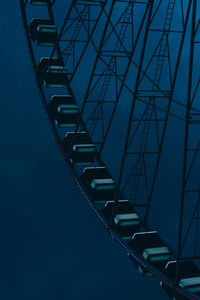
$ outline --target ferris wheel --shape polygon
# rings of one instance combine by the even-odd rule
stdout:
[[[171,299],[200,299],[200,180],[199,173],[200,151],[200,102],[200,3],[196,0],[76,0],[69,1],[49,0],[19,0],[29,53],[39,93],[57,143],[67,165],[81,192],[110,235],[122,246],[142,276],[154,276]],[[163,228],[166,221],[168,233]]]

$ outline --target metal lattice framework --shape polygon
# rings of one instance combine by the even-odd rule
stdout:
[[[180,1],[170,0],[112,0],[73,0],[63,11],[59,7],[61,1],[20,0],[21,10],[28,48],[40,95],[58,145],[70,170],[80,189],[97,215],[113,238],[118,241],[136,264],[152,274],[165,285],[173,297],[181,297],[188,299],[199,299],[192,292],[180,286],[180,261],[195,261],[198,265],[200,257],[200,186],[198,174],[199,167],[200,141],[199,130],[200,120],[199,95],[200,75],[199,71],[200,21],[200,4],[195,0]],[[176,201],[179,215],[177,227],[177,245],[169,246],[168,241],[164,241],[170,250],[171,260],[176,260],[176,272],[174,280],[168,278],[162,270],[158,270],[129,244],[113,226],[119,199],[128,199],[141,218],[141,228],[147,232],[154,228],[152,221],[154,196],[158,183],[160,168],[165,157],[166,139],[168,132],[173,131],[174,123],[182,128],[182,138],[180,150],[180,174],[182,178],[178,185],[179,197]],[[85,131],[95,146],[97,153],[92,167],[105,167],[116,183],[111,218],[107,221],[102,213],[103,206],[95,203],[81,179],[84,166],[76,166],[70,159],[72,152],[73,142],[81,131]],[[80,112],[75,125],[67,131],[75,133],[67,154],[63,144],[64,129],[57,126],[48,106],[53,95],[61,95],[70,95],[74,105],[78,104]],[[40,18],[47,19],[57,26],[57,35],[55,43],[49,47],[38,47],[31,36],[30,26],[32,18]],[[48,63],[41,73],[39,67],[40,57],[57,58],[66,71],[66,81],[61,93],[57,86],[50,89],[44,86],[45,75],[50,65]],[[56,16],[58,11],[64,15]]]

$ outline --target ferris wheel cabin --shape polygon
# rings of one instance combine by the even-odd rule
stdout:
[[[62,96],[53,96],[48,106],[49,113],[52,118],[55,122],[55,124],[59,127],[72,127],[76,126],[77,120],[79,116],[79,108],[72,98],[71,96],[67,95],[68,96],[64,96],[60,95]]]
[[[102,212],[106,220],[109,222],[111,221],[113,208],[114,206],[115,211],[114,218],[113,227],[119,234],[124,240],[128,240],[132,238],[133,234],[139,231],[140,223],[140,219],[139,217],[134,210],[133,206],[131,204],[128,200],[118,200],[114,205],[114,201],[107,201],[104,208]]]
[[[95,159],[97,151],[95,146],[92,142],[87,132],[78,132],[76,133],[72,132],[68,132],[65,137],[63,141],[63,144],[66,151],[67,156],[69,156],[70,162],[75,165],[87,165],[93,162]]]
[[[157,231],[152,231],[148,232],[143,232],[135,233],[132,238],[130,242],[131,247],[148,262],[152,264],[156,269],[160,270],[164,269],[164,268],[166,264],[170,259],[171,255],[169,250],[159,235]],[[143,275],[152,275],[147,270],[138,265],[139,272]]]
[[[39,46],[53,46],[56,44],[57,38],[57,28],[54,23],[50,20],[46,19],[34,19],[36,18],[32,19],[30,26],[30,32],[32,40]]]
[[[92,197],[92,198],[95,203],[106,203],[108,199],[109,200],[114,200],[115,191],[116,189],[116,185],[114,181],[108,172],[105,167],[87,167],[89,168],[85,168],[80,178],[83,184],[88,191]]]
[[[179,264],[179,286],[199,296],[200,296],[200,271],[196,264],[191,260],[187,261],[180,261]],[[169,261],[166,265],[164,272],[168,278],[169,277],[171,280],[175,281],[176,273],[176,261]],[[172,293],[172,292],[165,284],[161,282],[161,285],[165,290],[170,297]],[[183,300],[186,298],[184,297],[180,295],[181,296],[174,296],[174,300]]]
[[[38,74],[40,78],[41,82],[43,82],[47,88],[62,88],[66,86],[67,78],[67,72],[65,69],[65,68],[59,59],[53,58],[41,58],[40,62],[38,66]]]

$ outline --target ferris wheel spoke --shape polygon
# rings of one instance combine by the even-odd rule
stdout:
[[[144,220],[147,221],[149,213],[152,200],[152,196],[156,180],[157,177],[159,164],[161,156],[164,139],[167,126],[168,118],[170,114],[170,109],[172,102],[173,101],[169,101],[168,106],[168,112],[166,115],[163,129],[161,139],[161,141],[159,145],[159,151],[156,164],[155,171],[153,177],[153,179],[150,194],[148,201],[148,204]],[[173,81],[172,82],[172,95],[176,82],[177,74],[180,62],[181,52],[182,54],[183,45],[185,38],[185,34],[188,22],[189,13],[190,9],[190,5],[188,5],[188,7],[186,17],[184,23],[184,28],[181,40],[180,46],[178,52],[178,58],[176,64]]]
[[[194,153],[192,159],[191,158],[191,163],[189,164],[187,172],[185,178],[185,185],[187,185],[189,178],[192,172],[192,170],[196,161],[198,155],[200,150],[200,139],[197,145],[197,146],[192,149],[187,149],[188,153],[189,151]]]
[[[75,76],[79,66],[83,58],[87,48],[89,44],[90,43],[92,42],[94,44],[92,37],[98,24],[100,19],[102,15],[104,10],[104,7],[103,4],[100,12],[92,29],[89,33],[89,31],[87,28],[86,32],[87,30],[87,41],[85,41],[85,45],[79,58],[73,68],[73,71],[70,78],[70,84]],[[104,5],[106,5],[106,1],[105,3]],[[83,28],[83,23],[82,26]],[[93,21],[94,23],[94,20]],[[74,55],[75,57],[75,54]]]
[[[183,234],[184,214],[184,210],[186,199],[186,194],[184,190],[189,189],[187,182],[192,173],[192,169],[194,166],[196,155],[198,151],[197,147],[190,165],[189,160],[189,153],[188,149],[190,148],[191,138],[191,126],[198,125],[200,124],[199,122],[194,122],[194,123],[190,121],[191,113],[191,104],[194,100],[192,98],[193,79],[194,73],[193,74],[195,53],[197,39],[195,29],[197,19],[197,11],[196,13],[197,5],[197,1],[195,0],[194,1],[190,1],[191,17],[192,18],[191,25],[190,41],[189,58],[188,82],[187,91],[186,123],[185,127],[184,146],[183,164],[182,175],[182,189],[180,205],[179,226],[178,237],[177,256],[176,279],[178,281],[180,277],[180,269],[179,264],[181,257],[183,249],[182,244]],[[196,146],[199,147],[199,144]],[[199,188],[199,182],[198,185]]]
[[[99,156],[100,156],[102,152],[107,139],[114,116],[118,105],[119,99],[120,101],[121,94],[125,84],[128,72],[129,72],[130,67],[132,58],[138,42],[143,26],[148,10],[148,6],[147,5],[143,15],[138,31],[135,41],[135,45],[133,45],[132,49],[132,53],[130,54],[129,59],[124,76],[121,83],[118,94],[116,89],[116,99],[114,107],[109,121],[108,124],[102,144],[99,151]],[[117,75],[116,77],[116,84],[117,82]],[[131,92],[133,91],[129,91],[133,94],[135,94]],[[134,8],[132,5],[132,9]],[[117,88],[117,83],[116,86]]]
[[[119,48],[123,47],[122,46],[122,44],[120,41],[121,41],[124,39],[119,36],[121,35],[118,35],[116,29],[117,25],[119,25],[122,21],[123,23],[123,19],[125,19],[127,23],[130,22],[129,17],[130,19],[130,15],[128,11],[129,10],[131,9],[133,11],[134,6],[134,2],[130,2],[124,10],[123,12],[114,24],[110,21],[111,28],[110,32],[108,32],[106,36],[102,45],[103,48],[108,41],[113,33],[116,35],[118,41],[121,45],[118,45]],[[124,24],[125,27],[128,25]],[[128,19],[127,17],[128,15]],[[125,34],[125,31],[124,32]]]
[[[107,1],[101,2],[103,1],[96,1],[95,3],[91,2],[90,4],[76,1],[71,5],[70,11],[69,9],[68,15],[62,27],[59,40],[61,48],[61,52],[63,57],[64,63],[67,66],[69,78],[69,84],[73,80],[80,63],[88,47],[89,43],[93,42],[92,37],[101,18],[103,11],[103,7],[106,5]],[[78,37],[83,29],[85,31],[87,36],[85,40],[79,41]],[[95,18],[90,16],[89,12],[91,7],[96,8],[96,14]],[[70,67],[67,63],[70,57],[72,62],[72,69],[70,72]],[[74,30],[70,27],[73,25],[75,27]],[[76,12],[76,16],[73,16],[73,12]],[[87,26],[86,28],[85,21],[87,19]],[[79,5],[81,10],[77,9]],[[80,53],[77,52],[76,49],[77,48]],[[70,37],[71,31],[73,31],[71,36]],[[66,41],[69,43],[66,46]],[[70,22],[70,24],[67,23]]]
[[[181,247],[181,251],[183,250],[185,245],[191,229],[192,225],[195,220],[195,218],[198,218],[198,222],[199,220],[199,212],[200,196],[200,188],[198,191],[198,198],[197,198],[195,206],[193,211],[192,216],[190,219],[189,223],[184,236],[183,239],[183,241]],[[194,252],[196,252],[197,248],[198,247],[195,247]],[[198,255],[199,257],[199,253],[195,253],[197,257]],[[198,233],[198,239],[199,237],[199,231]],[[197,242],[196,238],[195,241],[196,242]],[[198,212],[198,217],[197,215]],[[198,246],[199,248],[199,245]]]
[[[88,36],[88,39],[80,56],[76,63],[76,64],[73,69],[73,74],[72,72],[70,80],[69,82],[71,83],[74,77],[75,76],[79,66],[84,56],[86,50],[90,42],[91,42],[92,36],[100,19],[103,12],[103,7],[102,10],[100,14],[99,15],[94,27],[93,28],[91,32]]]
[[[129,120],[127,132],[123,149],[122,159],[121,160],[119,177],[118,182],[115,199],[115,205],[116,205],[119,198],[120,191],[122,178],[123,174],[126,157],[127,148],[131,129],[132,118],[136,100],[136,93],[135,93],[131,108],[130,114],[129,116]],[[136,89],[137,91],[140,74],[142,67],[144,56],[147,40],[149,25],[150,27],[150,20],[152,12],[153,6],[153,5],[152,1],[149,1],[148,4],[148,11],[146,23],[145,27],[144,42],[142,47],[141,52],[139,67],[137,72],[137,76],[135,86],[135,91]],[[115,206],[113,208],[113,215],[114,217],[114,212]]]
[[[159,10],[160,6],[161,8],[162,0],[159,0],[158,4],[156,5],[158,6],[155,6],[153,14],[152,12],[152,17],[150,23],[151,24],[153,19],[154,19]]]
[[[111,11],[107,22],[103,37],[102,38],[100,45],[100,47],[97,51],[96,61],[93,68],[87,90],[83,105],[83,112],[85,107],[85,105],[92,102],[93,103],[98,102],[93,110],[97,113],[97,117],[99,113],[98,110],[102,110],[102,103],[105,102],[104,100],[107,93],[108,88],[111,78],[116,76],[114,69],[116,65],[116,58],[112,55],[108,63],[105,63],[105,66],[103,72],[99,75],[95,73],[96,68],[99,61],[99,57],[102,58],[102,49],[104,42],[106,34],[106,33],[109,23],[110,18],[112,14],[112,11]],[[92,92],[101,80],[103,75],[103,83],[100,95],[99,96],[99,101],[97,98],[97,102],[95,99],[89,99],[90,95],[91,96]],[[91,128],[95,129],[96,126],[96,122],[98,117],[94,118],[93,117]],[[115,47],[115,49],[120,49],[120,48],[117,43]],[[126,30],[127,29],[123,29],[123,36]],[[93,79],[95,76],[96,78],[95,83]],[[113,9],[115,3],[113,3]]]
[[[56,1],[57,0],[52,0],[51,4],[50,2],[51,7],[53,7]]]

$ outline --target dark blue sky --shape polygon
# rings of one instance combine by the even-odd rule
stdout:
[[[38,95],[26,47],[18,1],[2,1],[0,12],[1,62],[1,140],[0,155],[1,165],[0,236],[1,240],[0,255],[0,299],[5,300],[25,299],[50,300],[58,299],[63,300],[109,300],[134,299],[138,300],[149,299],[168,299],[159,286],[159,282],[151,278],[145,279],[141,277],[126,255],[114,241],[110,238],[89,207],[86,201],[81,195],[62,159],[53,137]]]

